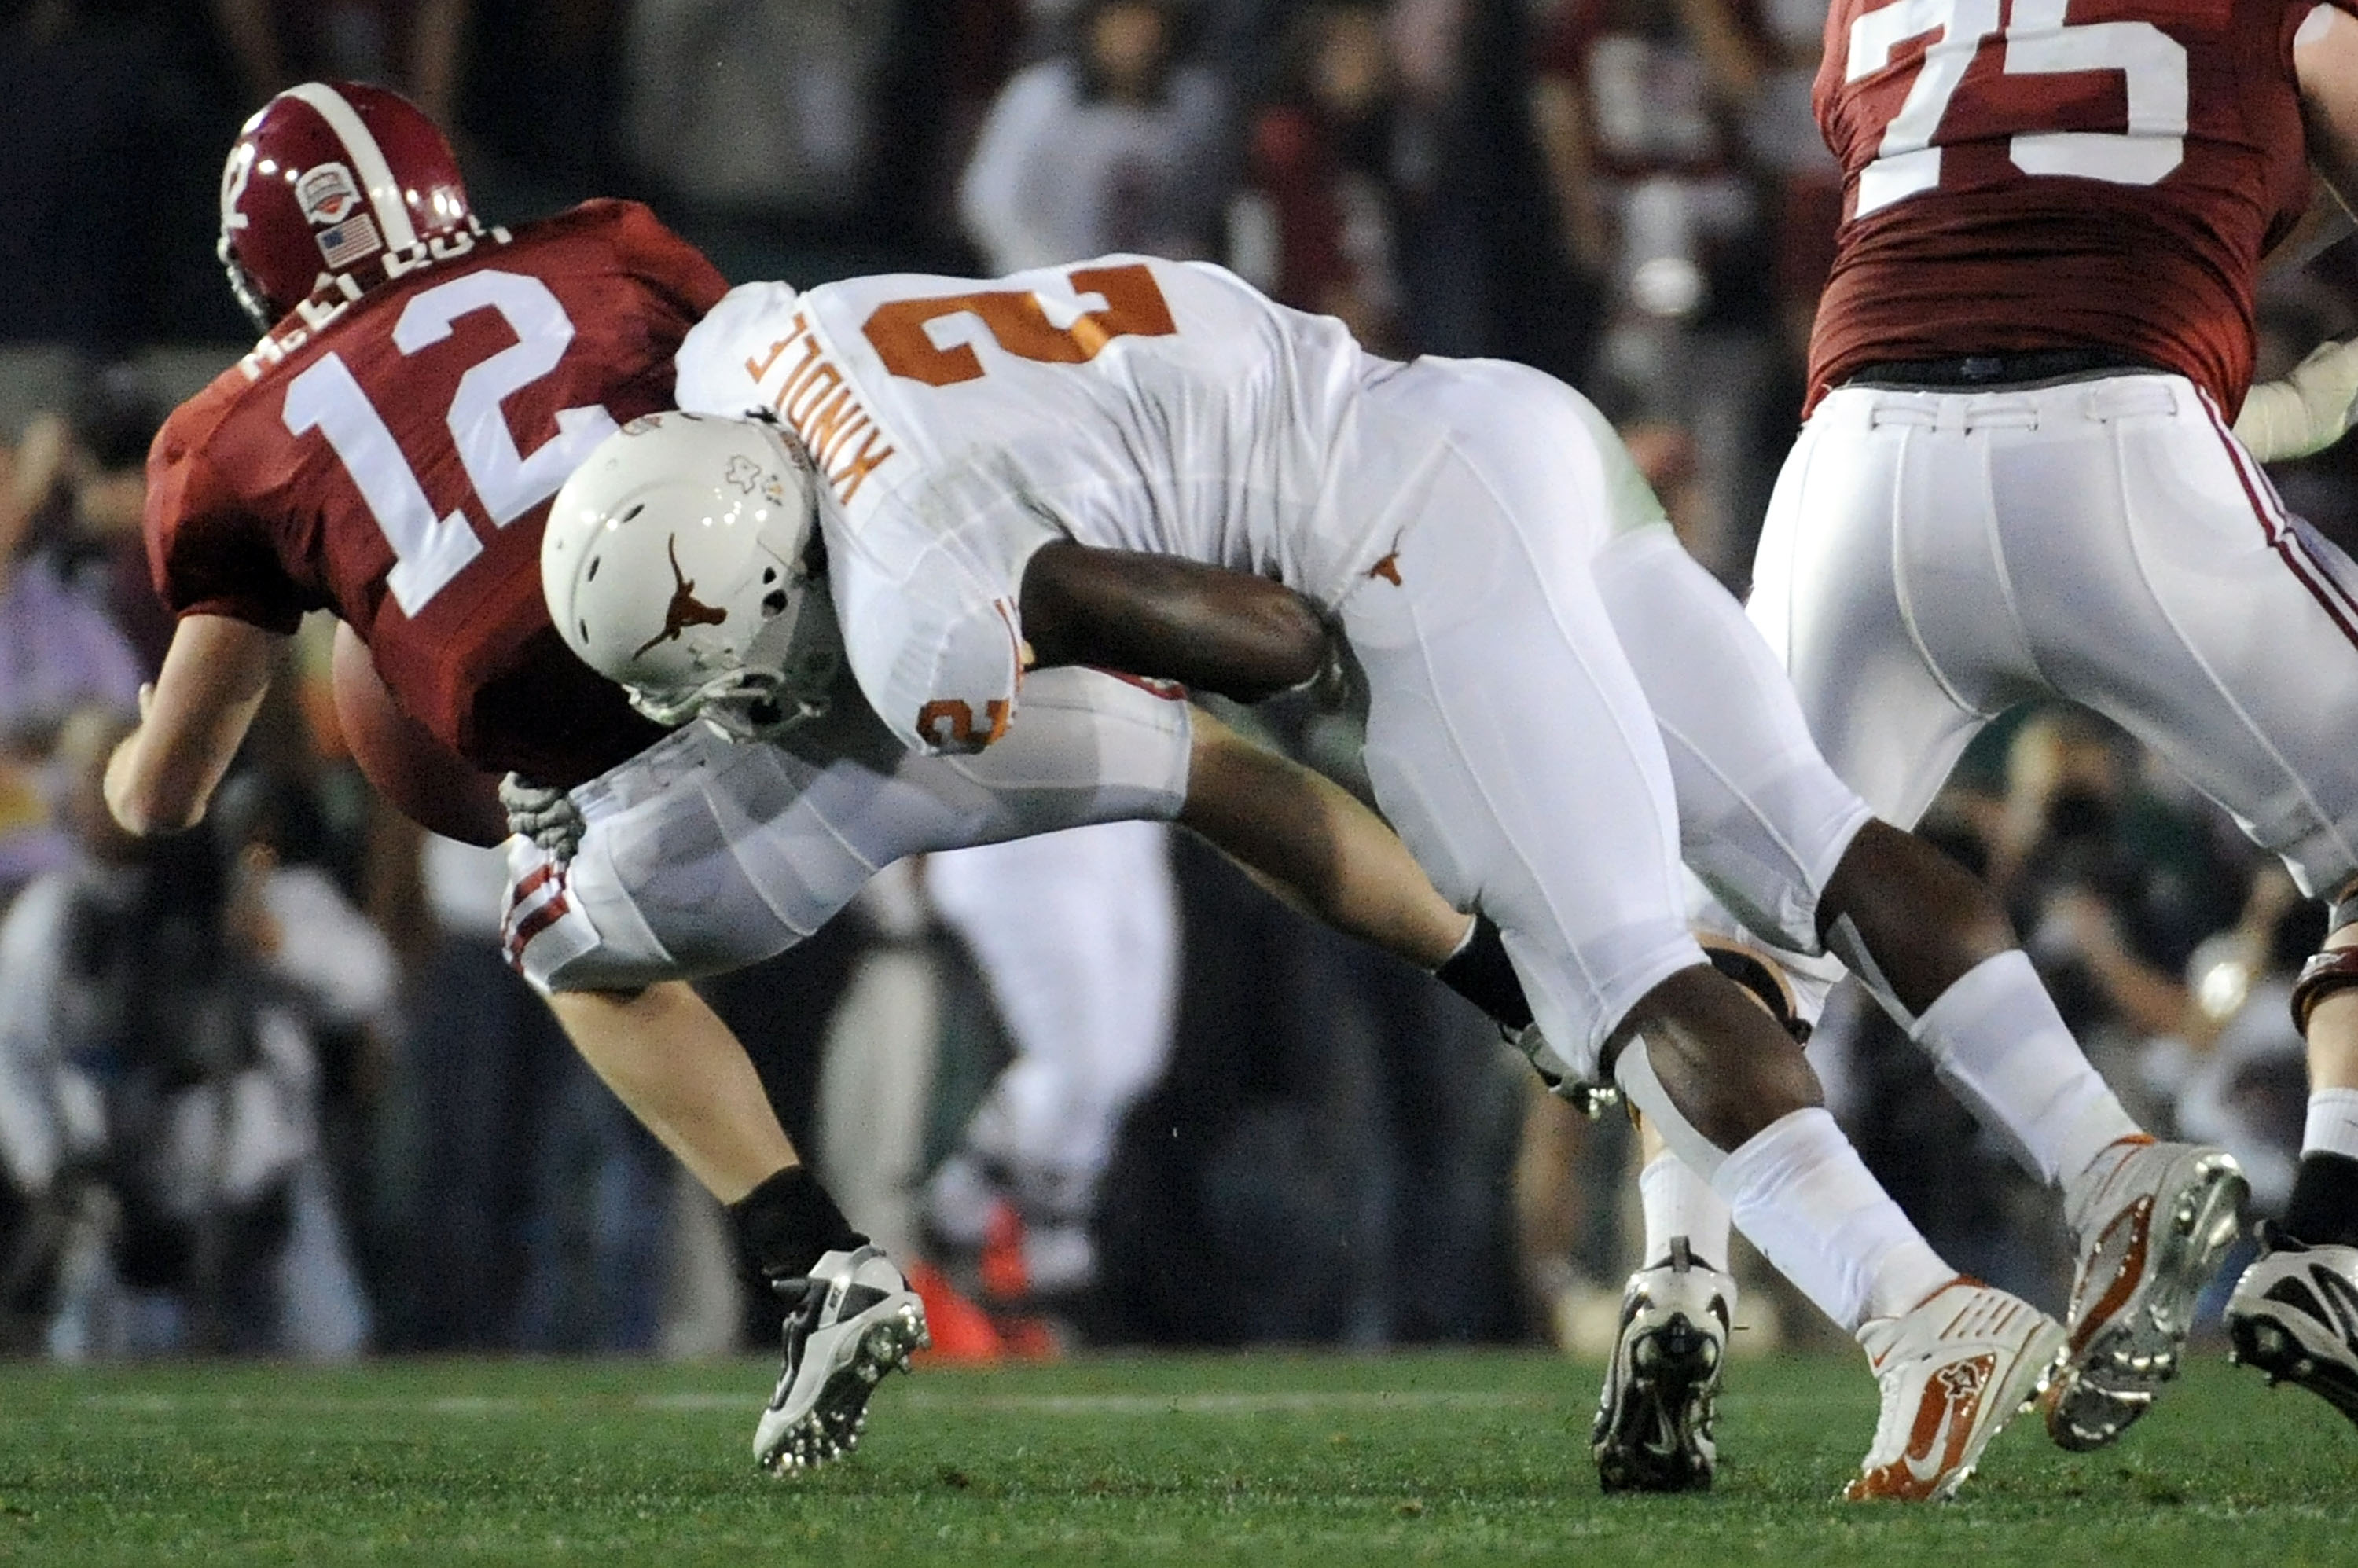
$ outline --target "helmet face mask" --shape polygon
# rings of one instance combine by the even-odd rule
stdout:
[[[254,278],[237,260],[233,249],[229,233],[225,230],[217,241],[216,251],[235,299],[258,333],[267,334],[285,313],[273,308]]]
[[[634,420],[600,445],[559,490],[543,535],[542,579],[551,619],[570,649],[594,669],[625,687],[634,708],[668,727],[700,717],[729,734],[750,739],[776,735],[825,712],[843,663],[840,637],[820,573],[815,474],[801,449],[784,431],[766,424],[668,412]]]
[[[264,332],[323,287],[337,287],[350,299],[425,259],[464,254],[484,230],[474,216],[449,144],[422,111],[389,89],[354,82],[306,82],[279,93],[246,121],[222,168],[217,252],[240,305]]]
[[[655,722],[673,728],[698,718],[736,740],[772,740],[826,714],[843,665],[843,649],[832,600],[822,579],[813,576],[793,598],[788,609],[764,622],[736,667],[691,690],[669,692],[627,688],[632,708]]]

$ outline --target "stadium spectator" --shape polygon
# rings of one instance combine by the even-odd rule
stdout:
[[[1993,881],[2006,895],[2029,954],[2074,1032],[2095,1056],[2108,1035],[2123,1047],[2182,1029],[2190,999],[2182,976],[2199,943],[2235,920],[2242,879],[2201,823],[2139,780],[2137,753],[2111,725],[2078,711],[2058,708],[2035,714],[2017,731],[2008,752],[2007,790],[1993,860]]]
[[[1163,0],[1092,0],[1074,19],[1076,40],[1068,49],[1018,73],[1005,87],[986,119],[959,190],[959,211],[990,271],[1001,274],[1127,250],[1182,258],[1208,255],[1227,184],[1218,157],[1225,131],[1226,99],[1210,73],[1179,59],[1176,10]]]
[[[67,838],[49,810],[38,779],[61,723],[76,708],[90,702],[130,706],[143,674],[137,656],[104,609],[103,573],[93,573],[93,546],[81,524],[85,497],[103,513],[119,504],[124,481],[83,448],[62,415],[36,416],[0,470],[0,902],[37,873],[61,866],[71,857]]]
[[[73,864],[36,880],[0,926],[0,1150],[18,1191],[69,1216],[49,1346],[60,1357],[235,1348],[335,1357],[357,1352],[367,1320],[319,1160],[311,1021],[373,1011],[389,995],[390,962],[382,940],[324,880],[203,831],[143,843],[115,828],[99,788],[107,755],[130,725],[120,709],[81,709],[60,736],[61,810],[80,851]]]
[[[1558,211],[1577,260],[1598,283],[1607,315],[1591,379],[1602,397],[1630,415],[1685,425],[1695,438],[1697,503],[1685,543],[1725,579],[1739,579],[1767,499],[1772,457],[1789,430],[1791,398],[1772,304],[1779,266],[1761,265],[1777,198],[1766,188],[1744,127],[1763,114],[1779,56],[1748,0],[1682,0],[1668,7],[1617,0],[1563,0],[1548,8],[1537,29],[1532,103]]]
[[[1248,135],[1247,182],[1230,211],[1230,265],[1283,304],[1343,319],[1361,343],[1376,352],[1405,353],[1398,256],[1397,140],[1393,107],[1395,74],[1382,6],[1370,0],[1314,5],[1297,17],[1282,46],[1282,64],[1271,99],[1254,118]]]
[[[1397,77],[1393,167],[1401,195],[1399,243],[1407,339],[1418,351],[1509,357],[1576,381],[1587,355],[1594,302],[1565,260],[1530,113],[1531,66],[1522,5],[1516,0],[1397,0],[1387,16]]]

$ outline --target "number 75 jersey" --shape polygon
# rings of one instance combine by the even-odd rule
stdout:
[[[1340,322],[1277,306],[1218,266],[1118,255],[988,281],[912,276],[861,277],[798,292],[781,283],[739,287],[691,332],[678,357],[677,400],[690,413],[772,415],[794,429],[819,471],[829,577],[854,673],[874,708],[903,740],[930,749],[973,750],[994,740],[1011,717],[1021,669],[1020,585],[1031,554],[1052,540],[1169,555],[1277,579],[1331,609],[1390,546],[1386,506],[1343,496],[1336,476],[1406,460],[1399,441],[1370,456],[1357,394],[1364,379],[1399,368],[1363,353]]]
[[[635,204],[598,200],[515,231],[468,235],[353,303],[307,303],[240,363],[173,414],[150,449],[146,528],[158,592],[174,612],[222,614],[284,633],[308,610],[330,610],[359,633],[403,710],[480,768],[516,771],[546,785],[571,785],[603,772],[659,737],[614,687],[572,656],[549,622],[539,582],[539,546],[550,497],[593,446],[628,419],[672,406],[673,355],[691,324],[725,292],[725,281],[701,254]]]
[[[1845,172],[1844,215],[1812,346],[1811,403],[1867,364],[2054,348],[2095,347],[2190,377],[2233,416],[2247,389],[2254,354],[2254,290],[2260,259],[2302,215],[2309,189],[2291,43],[2318,0],[1834,0],[1814,95],[1821,129]]]

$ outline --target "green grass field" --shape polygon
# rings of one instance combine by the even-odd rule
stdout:
[[[1594,1372],[1541,1355],[1460,1354],[1357,1358],[1316,1356],[1112,1359],[988,1373],[927,1369],[883,1386],[864,1448],[850,1462],[789,1482],[754,1472],[745,1446],[768,1367],[513,1362],[388,1364],[345,1370],[181,1366],[74,1371],[0,1366],[0,1562],[39,1563],[1582,1563],[1656,1568],[1734,1563],[2262,1564],[2358,1563],[2358,1433],[2310,1395],[2266,1388],[2208,1357],[2118,1449],[2091,1457],[2061,1454],[2028,1418],[2003,1435],[1960,1501],[1941,1507],[1846,1506],[1832,1499],[1871,1433],[1874,1396],[1862,1365],[1846,1358],[1738,1363],[1722,1414],[1722,1483],[1707,1498],[1601,1498],[1585,1452]]]

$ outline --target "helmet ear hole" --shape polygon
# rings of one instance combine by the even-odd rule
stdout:
[[[589,564],[585,576],[585,581],[594,581],[598,574],[600,567],[602,561],[602,556],[592,557]]]
[[[762,601],[763,610],[766,615],[774,616],[784,611],[787,605],[788,596],[783,589],[777,589],[765,595]]]
[[[581,642],[586,645],[590,641],[590,631],[586,620],[582,620],[577,622]]]
[[[764,568],[762,580],[764,585],[773,584],[777,579],[777,570],[773,568]]]
[[[617,521],[621,523],[627,523],[638,516],[644,509],[644,503],[633,504],[621,514]]]

